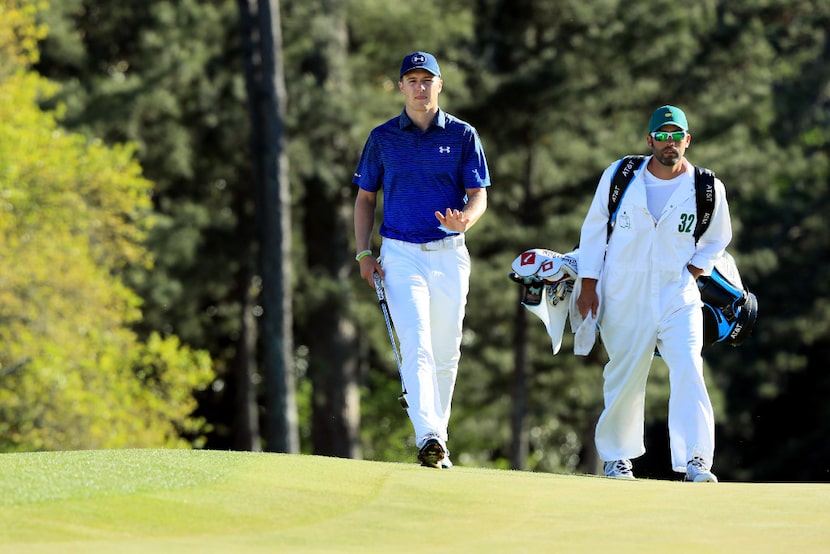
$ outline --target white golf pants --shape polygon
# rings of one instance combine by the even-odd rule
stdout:
[[[436,435],[445,443],[448,439],[447,431],[458,368],[463,324],[471,267],[469,253],[461,235],[423,245],[385,238],[381,246],[380,257],[385,276],[384,284],[391,317],[400,342],[402,374],[409,405],[408,414],[414,428],[416,443],[419,449],[429,436]]]

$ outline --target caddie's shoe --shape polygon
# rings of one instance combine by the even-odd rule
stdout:
[[[452,469],[453,465],[453,464],[450,458],[450,454],[449,451],[446,451],[443,459],[441,460],[440,465],[442,469]]]
[[[687,463],[687,468],[685,481],[690,482],[708,482],[717,483],[718,481],[717,477],[712,473],[703,459],[699,457],[695,457]]]
[[[436,468],[441,468],[441,463],[445,458],[445,450],[438,439],[434,438],[429,438],[420,449],[418,455],[418,459],[422,466]]]
[[[604,463],[604,472],[606,477],[620,479],[635,479],[632,470],[632,462],[628,459],[621,459],[623,460],[608,461]]]

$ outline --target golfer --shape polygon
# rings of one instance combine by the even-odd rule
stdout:
[[[373,275],[376,271],[383,279],[390,313],[399,337],[401,349],[401,372],[407,392],[408,414],[414,428],[418,459],[422,465],[435,468],[452,468],[447,442],[452,401],[460,357],[462,330],[471,269],[470,255],[465,243],[465,232],[475,224],[486,210],[489,173],[479,136],[473,127],[439,108],[438,100],[444,84],[436,57],[426,52],[414,52],[403,57],[398,85],[405,104],[402,113],[373,129],[366,142],[353,179],[358,188],[354,213],[355,241],[361,277],[374,289]],[[378,195],[383,190],[383,218],[379,231],[382,241],[379,260],[372,255],[372,234]]]

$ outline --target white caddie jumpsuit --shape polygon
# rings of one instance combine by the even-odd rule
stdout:
[[[656,346],[669,369],[670,391],[668,423],[673,471],[685,472],[688,461],[697,455],[711,465],[714,452],[714,416],[703,375],[702,347],[703,343],[702,303],[696,281],[686,267],[691,263],[708,275],[732,238],[731,223],[723,182],[715,178],[715,205],[711,223],[696,245],[693,232],[697,213],[693,165],[686,159],[686,177],[671,195],[657,222],[649,211],[643,177],[650,158],[638,169],[620,204],[615,226],[606,247],[609,188],[619,160],[604,171],[581,231],[579,263],[579,277],[598,279],[600,337],[610,358],[603,371],[604,409],[596,426],[595,439],[600,458],[605,461],[635,458],[644,454],[644,411],[646,382]]]

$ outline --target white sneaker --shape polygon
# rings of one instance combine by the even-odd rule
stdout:
[[[419,449],[418,455],[418,459],[421,465],[438,469],[442,468],[442,461],[446,458],[448,451],[445,444],[436,433],[431,433],[424,437],[422,445]]]
[[[717,477],[712,473],[707,465],[701,457],[695,457],[687,463],[687,468],[685,481],[690,482],[710,482],[717,483],[718,481]]]
[[[445,451],[437,439],[429,439],[419,451],[418,455],[418,459],[421,465],[428,467],[436,468],[436,469],[441,467],[440,463],[445,459]]]
[[[632,462],[628,459],[621,459],[623,460],[608,461],[604,463],[604,472],[606,477],[620,479],[635,479],[632,470]]]
[[[446,451],[443,460],[441,460],[440,465],[442,469],[451,469],[453,468],[453,464],[450,458],[450,454],[449,451]]]

